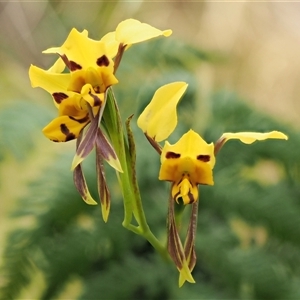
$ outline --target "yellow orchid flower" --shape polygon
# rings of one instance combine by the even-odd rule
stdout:
[[[80,33],[76,29],[72,29],[68,37],[61,47],[56,47],[48,49],[43,53],[55,53],[59,55],[58,59],[50,69],[44,70],[32,65],[29,70],[29,76],[31,81],[32,87],[40,87],[50,93],[58,110],[58,117],[53,120],[43,129],[43,133],[51,140],[57,142],[66,142],[77,138],[76,153],[73,161],[72,168],[74,171],[74,181],[75,185],[85,202],[92,205],[97,204],[89,192],[81,167],[81,163],[94,148],[96,148],[96,161],[98,181],[102,183],[99,186],[99,193],[101,197],[102,211],[105,222],[108,218],[110,203],[110,197],[104,174],[103,159],[119,172],[123,171],[115,151],[108,140],[99,127],[106,102],[107,90],[110,86],[116,84],[118,81],[114,75],[114,63],[107,52],[105,43],[100,41],[96,41],[89,38],[86,30]],[[67,68],[70,73],[62,73]],[[82,130],[89,124],[87,130]]]
[[[224,133],[215,145],[213,143],[207,144],[202,138],[202,137],[192,130],[190,130],[180,138],[178,142],[172,145],[167,142],[166,141],[161,153],[161,166],[158,179],[173,182],[171,193],[173,198],[177,203],[181,198],[184,204],[194,203],[198,198],[198,184],[210,185],[214,184],[212,171],[215,164],[215,153],[223,146],[225,142],[231,139],[237,139],[246,144],[250,144],[258,140],[260,141],[268,139],[283,139],[287,140],[287,136],[281,132],[275,131],[264,133],[250,132],[228,133]]]
[[[88,33],[85,29],[82,33],[73,28],[68,37],[62,46],[48,49],[43,53],[57,53],[61,56],[49,70],[43,70],[35,66],[30,67],[29,74],[31,81],[33,87],[40,87],[44,89],[52,95],[55,104],[59,110],[59,117],[55,119],[47,126],[43,130],[44,134],[50,139],[59,142],[68,141],[77,138],[82,129],[91,121],[90,119],[89,104],[93,109],[93,116],[104,104],[104,93],[108,87],[119,82],[113,74],[114,64],[107,54],[105,43],[88,38]],[[63,62],[72,73],[60,73],[64,70]],[[59,107],[64,105],[64,109]]]
[[[268,139],[287,139],[286,135],[278,131],[263,133],[252,132],[224,133],[216,143],[208,143],[198,134],[194,131],[190,130],[181,137],[178,142],[172,145],[167,140],[162,148],[158,142],[164,140],[170,135],[177,125],[177,118],[176,107],[181,97],[187,88],[187,84],[183,82],[176,82],[163,86],[156,91],[151,101],[139,117],[137,123],[144,133],[150,143],[160,155],[161,165],[159,173],[159,180],[172,182],[169,202],[168,219],[168,251],[179,271],[179,286],[183,285],[185,281],[194,282],[191,273],[196,263],[195,242],[197,222],[198,202],[199,194],[198,189],[198,185],[214,185],[213,170],[216,160],[215,156],[224,144],[231,139],[237,139],[246,144],[250,144],[256,141],[260,141]],[[180,214],[186,204],[192,204],[192,211],[189,225],[184,245],[182,246],[178,231],[180,219]],[[174,208],[176,206],[176,213]]]

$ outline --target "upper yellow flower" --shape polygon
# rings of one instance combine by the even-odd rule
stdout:
[[[104,42],[93,40],[89,38],[86,30],[80,33],[76,29],[72,29],[64,44],[60,47],[47,49],[44,53],[57,53],[61,56],[49,70],[44,70],[32,65],[29,71],[32,87],[41,87],[51,94],[59,111],[59,116],[52,121],[43,129],[43,133],[51,140],[60,142],[71,140],[77,138],[82,129],[91,121],[91,111],[94,116],[103,105],[104,98],[104,93],[108,87],[119,82],[113,74],[114,68],[114,64],[107,52],[106,47]],[[65,66],[69,69],[70,73],[60,73],[64,70]]]
[[[172,30],[160,30],[150,25],[145,23],[141,23],[140,21],[133,19],[128,19],[119,23],[115,31],[107,34],[100,40],[106,43],[109,54],[112,58],[116,56],[120,44],[127,48],[134,44],[142,42],[159,36],[163,36],[167,37],[172,34]]]

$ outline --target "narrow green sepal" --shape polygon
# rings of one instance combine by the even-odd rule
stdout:
[[[105,161],[109,164],[116,170],[119,172],[123,173],[123,171],[120,162],[114,149],[100,128],[98,128],[96,142],[96,146],[98,149],[99,153]]]
[[[196,201],[196,202],[192,204],[192,209],[190,221],[184,245],[184,249],[185,255],[188,265],[189,270],[191,271],[193,270],[196,263],[196,259],[195,242],[197,225],[198,211],[198,201]],[[182,286],[187,279],[180,273],[179,280],[179,286]]]
[[[179,287],[181,287],[185,281],[192,283],[196,283],[190,271],[188,262],[186,258],[185,253],[178,232],[175,220],[174,207],[174,203],[171,194],[169,198],[168,221],[168,239],[167,243],[168,251],[171,257],[180,273],[179,282]]]
[[[71,170],[74,170],[76,166],[80,164],[88,155],[93,149],[94,148],[97,135],[98,126],[99,122],[100,110],[99,111],[95,117],[91,121],[90,125],[85,134],[81,139],[79,143],[77,148],[76,153],[72,162]]]
[[[104,222],[107,222],[109,216],[110,210],[110,194],[106,181],[103,162],[102,154],[99,148],[96,143],[96,162],[97,182],[97,186],[100,199],[102,215]]]
[[[82,171],[81,165],[80,164],[76,166],[73,173],[73,177],[75,186],[80,194],[82,198],[87,204],[92,205],[96,205],[98,204],[92,197],[89,191],[84,175]]]

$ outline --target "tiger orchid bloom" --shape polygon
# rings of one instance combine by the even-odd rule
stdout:
[[[81,167],[81,163],[95,147],[96,148],[97,168],[98,181],[102,183],[99,186],[99,193],[101,197],[102,211],[104,220],[107,220],[109,209],[109,194],[105,179],[103,166],[103,160],[107,161],[109,164],[119,172],[123,171],[115,151],[109,141],[100,128],[101,120],[106,103],[107,89],[118,82],[117,78],[113,75],[114,67],[114,63],[107,52],[105,43],[100,41],[90,39],[86,30],[79,32],[73,28],[63,45],[59,47],[55,47],[45,50],[44,53],[54,53],[59,55],[58,59],[50,69],[44,70],[38,67],[32,65],[29,70],[29,76],[31,81],[32,87],[39,87],[50,93],[58,110],[58,117],[49,123],[43,130],[46,137],[55,142],[66,142],[72,140],[77,139],[77,150],[72,165],[74,172],[74,183],[85,202],[93,205],[97,203],[90,194]],[[63,72],[67,68],[68,72]]]
[[[199,194],[198,189],[198,185],[214,185],[213,170],[216,161],[216,155],[222,147],[228,140],[237,139],[246,144],[251,144],[256,141],[262,141],[268,139],[289,139],[286,135],[278,131],[273,131],[265,133],[250,132],[224,133],[215,144],[206,142],[199,134],[192,130],[190,130],[186,133],[172,146],[167,140],[162,148],[158,142],[168,138],[175,128],[177,124],[177,120],[176,107],[187,86],[184,82],[175,82],[159,88],[154,95],[152,100],[139,117],[137,124],[143,131],[150,143],[160,155],[161,164],[158,179],[171,182],[171,189],[169,205],[168,222],[168,250],[180,273],[179,282],[180,287],[185,281],[194,282],[190,272],[192,271],[196,263],[195,242],[197,219],[197,211]],[[189,226],[184,246],[182,246],[178,231],[178,218],[175,218],[174,206],[183,207],[188,204],[192,204],[192,211]]]

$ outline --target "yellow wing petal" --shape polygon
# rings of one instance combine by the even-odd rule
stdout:
[[[277,131],[274,131],[265,133],[251,132],[247,132],[229,133],[225,133],[221,136],[220,141],[222,138],[226,141],[232,139],[238,139],[242,142],[246,144],[251,144],[257,140],[259,141],[269,139],[282,139],[287,140],[288,138],[286,135],[281,132]]]
[[[115,36],[115,32],[109,32],[100,39],[100,41],[104,42],[106,46],[106,48],[108,55],[110,58],[114,58],[116,55],[118,51],[119,43],[116,39]]]
[[[165,139],[172,133],[175,128],[177,124],[177,118],[176,107],[181,97],[184,93],[188,85],[184,82],[172,82],[174,83],[167,84],[159,88],[155,93],[151,101],[142,113],[138,119],[137,124],[143,131],[145,133],[156,141],[158,142]]]
[[[69,74],[63,73],[63,74],[51,72],[51,71],[44,70],[33,65],[31,65],[29,71],[29,75],[31,82],[32,87],[40,87],[42,88],[51,94],[55,93],[56,92],[62,92],[67,93],[68,86],[71,78],[71,74]]]
[[[116,40],[120,43],[127,45],[133,44],[145,41],[162,35],[166,37],[170,36],[172,34],[172,30],[166,30],[162,31],[145,23],[141,23],[140,21],[133,19],[128,19],[123,21],[117,26],[116,31]]]

